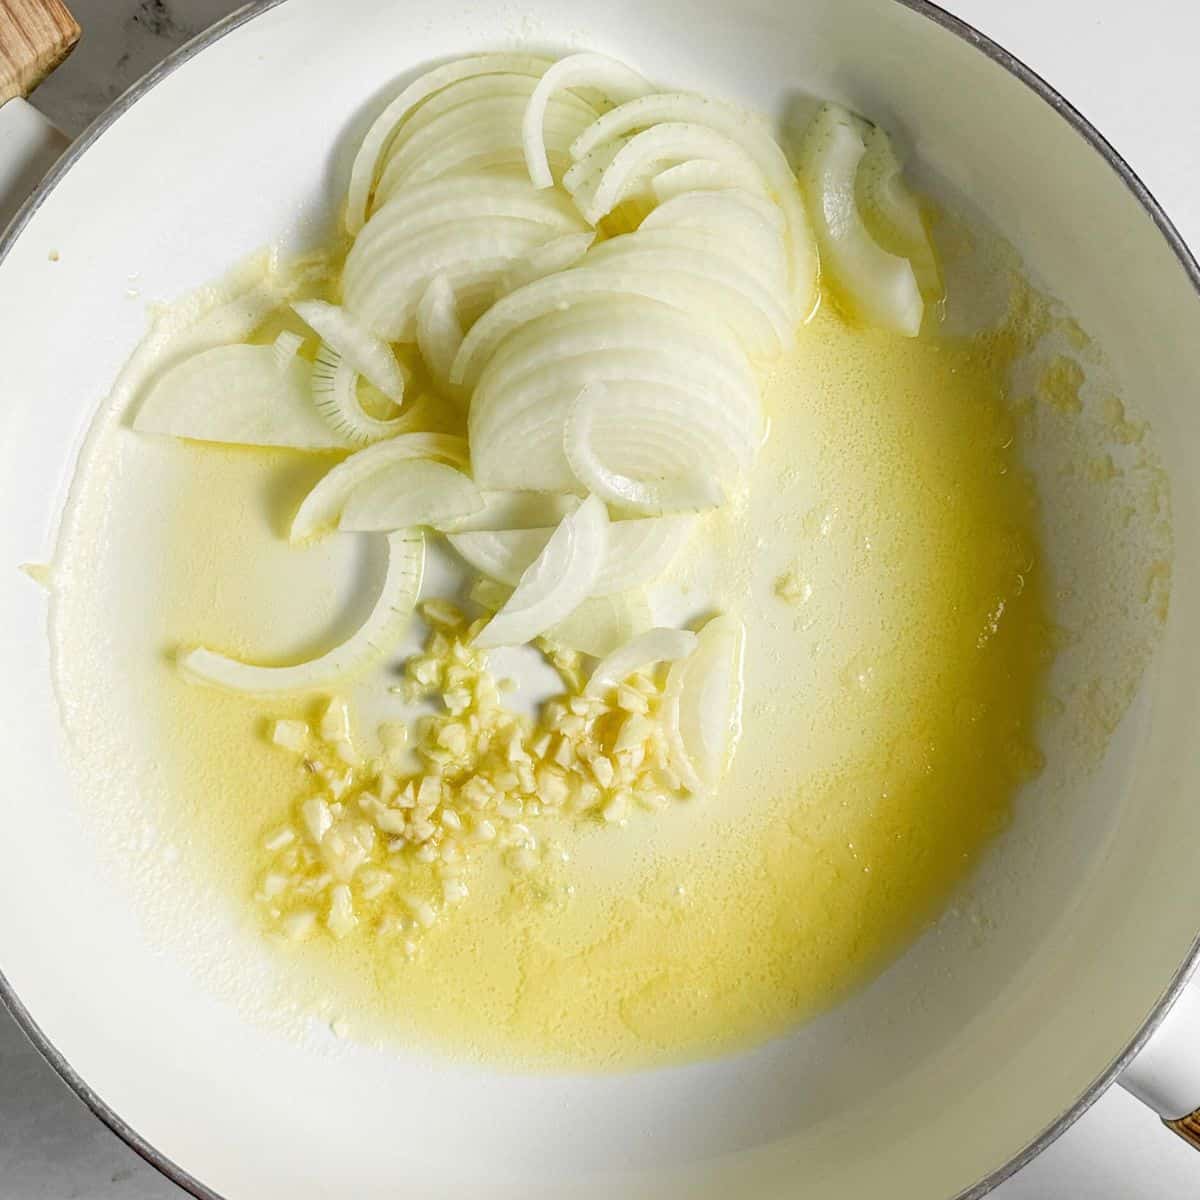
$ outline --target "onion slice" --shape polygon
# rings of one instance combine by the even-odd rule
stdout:
[[[477,173],[440,179],[405,189],[376,212],[360,233],[346,258],[342,281],[345,307],[388,340],[412,340],[415,309],[433,277],[444,273],[454,289],[459,319],[466,326],[492,299],[496,280],[512,261],[558,235],[583,229],[583,223],[570,200],[557,191],[536,193],[524,178],[492,173]]]
[[[472,104],[477,117],[481,113],[479,102],[490,105],[498,101],[519,99],[518,116],[523,115],[524,108],[538,84],[539,76],[516,73],[495,73],[456,81],[422,103],[419,109],[407,118],[386,156],[387,162],[407,146],[415,136],[452,110],[459,110]],[[572,92],[559,92],[551,101],[552,106],[561,112],[573,112],[593,121],[598,115],[596,108],[586,100]],[[519,173],[522,182],[528,187],[528,179],[522,163]],[[515,127],[516,139],[520,141],[519,120]]]
[[[638,133],[625,144],[602,173],[593,193],[583,206],[583,217],[594,225],[630,196],[641,183],[653,177],[657,166],[694,159],[719,161],[732,172],[749,175],[758,167],[752,156],[733,138],[704,125],[686,122],[662,122]]]
[[[544,632],[539,640],[561,649],[585,654],[600,659],[614,652],[631,640],[654,626],[653,614],[644,592],[637,589],[609,596],[594,596],[582,602],[570,616]],[[469,594],[471,600],[490,612],[498,611],[511,594],[511,589],[481,575],[474,583]]]
[[[439,66],[421,76],[402,90],[384,109],[368,129],[353,162],[346,206],[345,222],[348,233],[355,236],[366,221],[370,197],[380,162],[408,114],[429,97],[456,81],[480,75],[503,73],[541,76],[551,60],[533,55],[506,53],[489,53],[456,60]]]
[[[484,504],[482,509],[467,517],[440,524],[439,529],[456,532],[487,531],[520,531],[557,525],[559,521],[578,507],[580,500],[577,496],[542,492],[511,490],[484,490],[482,494]]]
[[[584,158],[575,162],[563,175],[562,186],[568,193],[581,213],[594,194],[598,183],[604,172],[625,146],[629,139],[623,138],[601,145]]]
[[[761,442],[762,424],[758,382],[747,359],[731,335],[705,318],[656,302],[629,296],[593,296],[528,322],[502,340],[473,389],[469,418],[473,474],[480,486],[499,489],[578,490],[578,484],[563,453],[563,428],[570,404],[587,383],[603,382],[608,392],[593,426],[593,451],[609,468],[634,477],[687,474],[700,470],[719,477],[748,469]]]
[[[726,614],[711,619],[701,630],[692,654],[672,664],[664,692],[662,715],[672,765],[689,791],[708,795],[716,790],[734,755],[740,735],[743,686],[744,629],[741,623]]]
[[[552,187],[554,182],[544,143],[543,127],[548,102],[556,91],[576,87],[593,87],[615,102],[621,103],[646,94],[654,89],[643,77],[619,61],[597,53],[577,53],[559,60],[545,71],[530,98],[522,121],[522,139],[526,164],[533,187],[541,190]]]
[[[607,595],[641,586],[658,577],[675,557],[692,532],[695,520],[690,515],[616,521],[610,523],[607,552],[593,588],[593,595]],[[450,544],[468,564],[492,578],[514,587],[523,573],[542,551],[554,532],[553,528],[536,528],[454,532],[447,535]]]
[[[305,339],[300,335],[289,330],[279,332],[272,345],[276,365],[282,371],[286,371],[303,346]]]
[[[696,188],[660,202],[641,224],[640,229],[667,227],[713,229],[731,225],[748,229],[752,227],[781,235],[786,227],[779,208],[758,193],[734,187],[717,188]]]
[[[742,173],[733,172],[728,164],[709,159],[691,159],[667,168],[654,176],[650,182],[650,189],[657,201],[661,204],[692,191],[732,188],[755,192],[762,188],[763,181],[759,170]]]
[[[655,271],[656,262],[647,261],[647,256],[630,254],[627,260],[611,258],[592,268],[588,255],[578,267],[536,281],[507,295],[487,311],[467,333],[450,374],[453,384],[473,388],[485,366],[503,340],[519,328],[549,313],[562,311],[589,300],[610,300],[632,296],[657,302],[710,326],[716,319],[732,333],[750,357],[774,359],[794,332],[779,311],[774,297],[763,298],[751,281],[754,302],[763,300],[763,309],[757,303],[733,301],[746,282],[745,273],[676,253],[670,270]],[[604,245],[637,237],[636,233],[613,239]]]
[[[871,127],[865,138],[865,150],[855,179],[856,201],[869,230],[884,249],[909,260],[923,296],[928,302],[935,302],[943,296],[944,288],[936,253],[922,214],[919,201],[904,179],[902,167],[893,150],[890,139],[881,127]]]
[[[525,164],[521,136],[521,120],[527,104],[517,97],[473,104],[449,111],[408,140],[390,156],[376,187],[376,203],[383,205],[412,185],[471,170],[518,170]],[[596,116],[585,106],[574,107],[554,101],[543,124],[546,152],[560,172],[569,165],[569,146],[575,138]]]
[[[523,574],[542,552],[555,529],[543,528],[454,532],[447,533],[447,541],[466,563],[490,578],[514,588]],[[610,546],[613,533],[610,528]]]
[[[773,357],[792,344],[795,327],[785,275],[780,269],[780,253],[755,255],[739,249],[732,237],[722,237],[718,231],[651,228],[608,239],[596,247],[585,259],[590,274],[613,272],[682,282],[711,298],[711,312],[744,342],[762,346],[760,356]]]
[[[512,264],[500,277],[496,284],[494,300],[498,301],[506,295],[529,283],[567,269],[580,260],[595,241],[594,231],[578,233],[568,233],[546,242]]]
[[[294,543],[302,542],[328,531],[336,525],[351,493],[374,473],[406,459],[435,458],[463,468],[469,462],[465,439],[446,434],[408,433],[368,447],[350,456],[327,473],[306,496],[293,520],[289,539]]]
[[[364,328],[341,307],[319,300],[293,302],[292,308],[329,346],[387,397],[398,405],[402,400],[404,392],[404,374],[391,349],[386,343]]]
[[[356,632],[347,640],[313,660],[289,666],[266,666],[250,664],[201,647],[189,651],[178,658],[178,667],[186,679],[244,694],[272,694],[319,690],[359,673],[396,646],[415,605],[420,590],[424,563],[424,544],[421,532],[408,530],[388,535],[388,561],[385,579],[373,610]]]
[[[679,477],[660,480],[636,480],[609,470],[600,462],[591,445],[592,425],[597,404],[602,403],[605,389],[602,384],[590,384],[581,391],[569,411],[564,427],[564,453],[572,471],[583,486],[608,502],[634,511],[656,515],[669,512],[694,511],[717,507],[724,503],[724,493],[718,481],[707,476]]]
[[[662,627],[657,627],[638,636],[604,658],[593,671],[584,690],[584,695],[600,697],[617,686],[638,669],[661,662],[671,662],[687,657],[697,645],[697,635],[689,631]]]
[[[636,636],[655,626],[652,610],[643,590],[634,589],[609,596],[593,596],[584,601],[566,618],[544,632],[543,639],[559,647],[599,658],[605,657]]]
[[[375,418],[365,411],[359,399],[359,374],[352,364],[323,342],[312,368],[311,381],[313,399],[317,408],[334,430],[349,442],[359,445],[366,445],[392,436],[399,432],[407,422],[408,414],[388,419]]]
[[[836,105],[826,104],[819,109],[804,136],[799,176],[808,200],[820,250],[822,264],[839,293],[853,311],[867,322],[913,338],[919,333],[925,308],[912,267],[907,259],[888,253],[873,239],[858,208],[854,182],[866,149],[861,132],[850,114]]]
[[[638,129],[646,131],[665,122],[704,126],[732,141],[749,155],[783,213],[788,229],[790,273],[794,304],[801,315],[811,312],[817,297],[817,254],[812,231],[792,169],[768,126],[752,114],[716,100],[687,93],[654,93],[623,104],[602,116],[571,145],[571,156],[581,160],[598,146]],[[689,154],[685,158],[717,161],[735,172],[734,158],[726,152],[715,155]]]
[[[350,443],[324,421],[312,403],[310,363],[294,354],[281,368],[275,346],[238,344],[213,347],[183,360],[162,373],[152,385],[133,422],[135,431],[210,442],[316,450],[345,449]]]
[[[416,316],[416,338],[422,359],[442,390],[450,390],[449,376],[451,367],[463,339],[463,332],[453,287],[445,274],[437,274],[430,281],[418,304]]]
[[[388,531],[417,526],[434,526],[481,511],[484,506],[482,494],[465,474],[448,465],[425,459],[413,459],[397,462],[370,475],[350,493],[338,524],[339,529],[346,531],[373,532]]]
[[[609,522],[603,501],[592,495],[575,512],[564,518],[537,558],[522,575],[515,590],[501,609],[474,639],[476,646],[482,649],[526,643],[569,616],[589,595],[597,577],[606,548]]]
[[[408,239],[464,220],[488,217],[505,217],[536,222],[549,227],[547,235],[581,229],[582,223],[570,200],[557,192],[539,193],[532,191],[525,179],[506,174],[480,172],[441,178],[407,188],[375,212],[356,240],[346,261],[346,270],[352,273],[362,265],[373,267],[384,254],[394,252]]]
[[[415,339],[416,311],[432,277],[444,274],[454,288],[463,319],[467,291],[478,291],[476,314],[490,302],[497,277],[513,262],[553,236],[551,228],[537,221],[496,216],[462,219],[451,224],[438,226],[393,247],[370,249],[367,228],[348,257],[343,282],[346,305],[369,330],[390,341],[410,342]],[[377,220],[386,213],[386,209],[371,220]]]

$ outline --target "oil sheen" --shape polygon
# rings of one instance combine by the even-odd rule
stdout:
[[[465,903],[427,934],[415,959],[370,936],[281,947],[264,939],[251,901],[267,861],[263,836],[289,816],[303,784],[296,761],[267,742],[268,721],[304,711],[304,703],[240,699],[180,681],[170,660],[174,647],[201,642],[262,659],[311,651],[353,613],[373,564],[349,538],[292,550],[283,533],[298,501],[334,459],[139,439],[119,413],[97,432],[60,543],[52,627],[63,712],[89,803],[168,924],[199,904],[226,906],[270,967],[279,995],[345,1021],[353,1034],[526,1067],[609,1068],[713,1056],[788,1030],[878,972],[936,916],[989,841],[1008,822],[1015,792],[1041,765],[1032,727],[1051,650],[1033,487],[1023,472],[1002,382],[1026,339],[1012,322],[989,334],[904,339],[851,326],[827,304],[771,379],[765,400],[771,428],[745,497],[702,527],[659,599],[685,616],[725,608],[742,614],[748,630],[743,742],[719,796],[632,815],[622,827],[563,822],[553,833],[563,852],[552,885],[485,872]],[[169,871],[136,837],[135,826],[171,850]]]

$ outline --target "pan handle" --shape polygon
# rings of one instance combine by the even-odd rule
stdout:
[[[67,57],[80,37],[80,27],[61,0],[5,0],[0,5],[0,106],[13,98],[24,98]]]
[[[69,54],[81,35],[79,26],[61,0],[0,0],[0,199],[0,232],[70,142],[63,134],[24,99]]]
[[[1160,1115],[1166,1126],[1200,1150],[1200,980],[1195,980],[1185,987],[1147,1044],[1122,1074],[1119,1081],[1124,1088]]]

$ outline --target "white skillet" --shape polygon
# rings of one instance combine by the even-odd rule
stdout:
[[[1200,1003],[1182,985],[1196,958],[1200,913],[1200,645],[1190,621],[1200,607],[1200,270],[1164,214],[1122,160],[1060,96],[987,39],[922,0],[674,0],[612,3],[373,0],[264,0],[225,20],[153,71],[67,150],[0,241],[0,762],[5,766],[0,831],[0,993],[53,1065],[99,1116],[148,1159],[198,1197],[261,1200],[331,1197],[803,1197],[932,1200],[981,1195],[1060,1133],[1159,1031],[1123,1081],[1170,1119],[1200,1106]],[[1100,343],[1158,435],[1172,483],[1176,555],[1171,613],[1159,652],[1102,765],[1061,804],[1024,807],[982,872],[995,935],[975,950],[951,927],[925,940],[860,996],[790,1037],[722,1062],[608,1077],[507,1075],[350,1046],[314,1049],[263,1030],[205,991],[172,955],[153,953],[119,886],[98,866],[63,760],[47,661],[44,595],[14,568],[47,558],[76,452],[91,415],[143,329],[143,311],[123,297],[133,271],[145,297],[172,297],[220,273],[234,258],[284,234],[312,234],[331,218],[355,137],[398,80],[431,60],[518,43],[608,50],[656,78],[776,110],[795,89],[831,96],[881,118],[1003,230]],[[54,144],[43,122],[18,98],[0,110],[8,191],[27,186]],[[71,39],[42,20],[51,0],[8,4],[38,48]],[[23,94],[40,71],[32,71],[2,94]]]

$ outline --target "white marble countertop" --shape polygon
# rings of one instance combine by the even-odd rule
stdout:
[[[1140,0],[1136,6],[1117,0],[942,0],[945,5],[996,38],[1056,84],[1118,146],[1158,196],[1193,246],[1200,246],[1200,140],[1194,136],[1199,102],[1195,78],[1195,49],[1200,40],[1200,6],[1172,0]],[[180,1200],[183,1194],[134,1155],[89,1114],[33,1050],[8,1015],[0,1011],[0,1200]],[[1073,1128],[1034,1163],[994,1193],[998,1200],[1182,1200],[1200,1195],[1200,1157],[1163,1130],[1153,1115],[1115,1087]],[[78,50],[37,93],[37,105],[69,134],[75,134],[124,89],[175,47],[239,5],[236,0],[69,0],[86,34]]]

